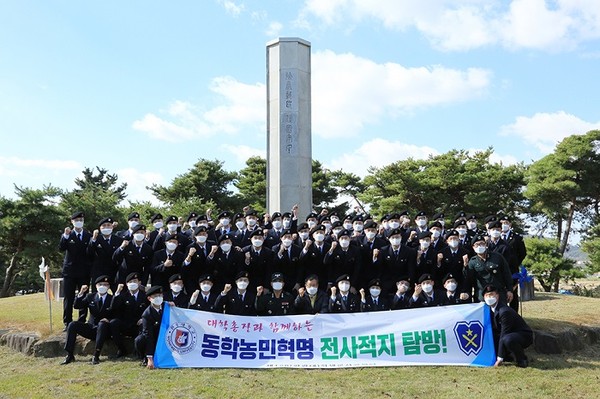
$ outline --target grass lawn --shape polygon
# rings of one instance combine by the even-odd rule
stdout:
[[[26,356],[0,346],[0,398],[94,397],[99,396],[136,398],[148,395],[159,398],[268,398],[273,397],[296,398],[322,398],[345,397],[389,398],[412,397],[456,398],[462,395],[492,397],[505,396],[535,398],[587,398],[598,397],[597,387],[600,382],[600,345],[575,353],[559,355],[540,355],[529,349],[530,368],[522,369],[509,365],[498,368],[444,367],[406,367],[321,370],[281,369],[249,370],[241,369],[207,369],[147,370],[138,366],[134,360],[114,361],[102,357],[101,365],[93,366],[87,363],[89,359],[79,356],[77,362],[66,366],[59,366],[60,358],[48,359]],[[523,312],[526,319],[534,328],[559,330],[568,325],[600,325],[600,299],[540,293],[536,292],[536,300],[523,303]],[[47,303],[40,294],[0,299],[0,329],[16,329],[49,333]],[[53,315],[55,329],[62,330],[60,303],[54,302]]]

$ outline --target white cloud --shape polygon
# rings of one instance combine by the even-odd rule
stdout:
[[[543,0],[512,0],[508,6],[504,0],[448,0],[434,1],[412,0],[341,0],[324,2],[320,0],[307,0],[299,18],[305,26],[318,25],[308,21],[310,15],[315,16],[321,23],[346,27],[350,24],[372,19],[379,20],[386,29],[400,31],[415,28],[431,41],[433,46],[445,51],[465,50],[490,45],[499,45],[509,48],[526,48],[550,51],[569,50],[581,43],[600,38],[600,2],[593,0],[557,0],[552,2]]]
[[[226,12],[227,12],[233,16],[236,17],[238,16],[244,11],[245,7],[244,5],[230,0],[220,0],[220,4],[225,8]]]
[[[127,183],[127,187],[126,191],[127,195],[127,200],[132,201],[149,201],[154,204],[159,204],[158,200],[153,195],[146,187],[155,183],[158,184],[163,184],[164,178],[160,173],[148,172],[141,172],[133,168],[125,168],[117,171],[116,173],[119,177],[119,181]]]
[[[490,156],[490,164],[501,164],[505,166],[512,165],[519,163],[519,161],[516,157],[512,155],[500,154],[494,151]],[[488,149],[475,149],[471,148],[471,149],[466,150],[471,156],[478,152],[482,152]]]
[[[78,170],[82,168],[82,166],[79,162],[72,160],[58,160],[36,159],[29,159],[12,156],[10,157],[0,156],[0,176],[13,176],[31,175],[35,169],[35,174],[39,173],[46,175],[53,172],[59,172],[67,170]]]
[[[393,117],[416,108],[446,104],[464,101],[482,96],[490,84],[491,72],[483,69],[471,68],[462,71],[439,66],[408,68],[396,63],[378,64],[368,59],[351,54],[337,54],[331,51],[315,52],[312,57],[312,101],[313,133],[325,137],[341,137],[354,136],[367,124],[375,122],[384,116]]]
[[[236,145],[224,144],[220,147],[233,155],[237,162],[241,164],[245,164],[246,160],[251,157],[255,156],[259,156],[266,159],[266,149],[253,148],[249,146],[243,145]]]
[[[350,172],[363,177],[367,175],[369,166],[380,167],[385,166],[397,161],[410,158],[417,159],[426,159],[431,155],[440,155],[436,149],[426,146],[418,146],[397,141],[391,141],[380,138],[375,138],[365,143],[350,153],[345,154],[326,163],[326,167],[332,170],[342,169],[346,172]]]
[[[517,117],[514,123],[501,127],[500,134],[506,136],[516,136],[521,138],[527,143],[538,149],[541,153],[546,154],[551,153],[559,142],[566,137],[575,134],[583,134],[591,130],[600,128],[600,121],[596,122],[588,122],[564,111],[560,111],[553,113],[536,113],[531,117],[521,116]]]
[[[217,77],[212,80],[209,89],[217,95],[215,100],[224,105],[217,105],[206,110],[199,106],[183,101],[176,101],[160,112],[161,117],[149,112],[142,119],[134,121],[132,125],[133,129],[146,133],[152,138],[159,140],[174,142],[179,142],[192,139],[205,138],[221,133],[235,134],[245,127],[260,128],[264,126],[265,113],[265,84],[257,83],[253,85],[241,83],[230,77]]]
[[[281,30],[283,29],[283,25],[280,22],[274,21],[270,23],[266,32],[266,35],[270,37],[279,37],[280,35]]]

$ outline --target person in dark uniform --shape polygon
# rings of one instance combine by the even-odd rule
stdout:
[[[143,358],[142,365],[150,369],[154,369],[154,360],[153,358],[155,351],[163,313],[163,287],[158,285],[150,287],[146,292],[148,301],[151,303],[145,310],[142,315],[142,329],[139,335],[135,338],[134,343],[135,349],[138,355]]]
[[[304,222],[298,225],[298,230],[296,234],[292,233],[294,238],[295,235],[295,239],[293,239],[293,243],[301,248],[304,248],[306,244],[307,240],[310,240],[310,233],[311,229],[308,227],[308,223]]]
[[[407,276],[411,286],[416,279],[416,259],[417,253],[414,249],[402,244],[402,231],[398,228],[391,231],[389,239],[390,245],[384,247],[380,250],[373,250],[373,263],[378,263],[381,271],[381,279],[383,286],[384,294],[390,294],[396,291],[396,284],[401,276]]]
[[[148,305],[146,294],[140,290],[141,279],[139,273],[134,272],[129,274],[126,278],[126,282],[127,290],[123,291],[125,285],[119,284],[113,298],[111,308],[113,317],[110,321],[110,333],[117,348],[117,358],[124,357],[127,353],[123,340],[124,336],[135,338],[139,333],[142,323],[141,318],[144,311]]]
[[[313,274],[306,277],[304,286],[299,288],[297,297],[294,302],[297,314],[311,314],[326,313],[328,312],[329,300],[324,290],[319,289],[319,279],[317,275]]]
[[[270,249],[281,242],[281,237],[284,230],[291,230],[283,228],[282,216],[280,212],[274,212],[271,216],[271,227],[265,235],[265,239],[264,246]]]
[[[184,225],[185,229],[182,228],[181,233],[186,236],[186,237],[192,241],[193,241],[193,236],[194,230],[197,226],[197,219],[199,215],[195,212],[190,212]]]
[[[178,234],[180,229],[179,222],[178,218],[173,215],[166,218],[166,231],[160,232],[157,236],[154,242],[152,247],[154,252],[158,251],[165,248],[165,242],[167,237],[177,236],[177,250],[183,254],[188,246],[193,242],[189,237],[184,234]]]
[[[300,257],[302,249],[293,243],[292,234],[290,230],[283,230],[281,233],[281,240],[280,244],[274,245],[272,248],[274,254],[273,261],[273,265],[270,274],[277,272],[279,272],[283,274],[285,281],[285,290],[289,292],[296,292],[299,287],[302,280],[301,276],[302,272]]]
[[[105,340],[110,337],[110,328],[109,321],[111,314],[112,295],[107,293],[110,286],[109,276],[99,276],[95,281],[97,293],[87,293],[88,289],[87,285],[82,286],[74,302],[75,309],[88,309],[90,315],[87,322],[77,321],[70,322],[67,328],[67,335],[64,349],[68,353],[61,365],[65,365],[75,361],[74,353],[76,337],[80,335],[84,337],[95,341],[95,350],[91,362],[94,366],[100,362],[99,357]]]
[[[112,227],[114,220],[109,217],[101,220],[98,224],[98,229],[94,230],[93,234],[88,246],[88,255],[92,261],[91,277],[94,282],[100,275],[107,275],[111,283],[111,291],[115,292],[117,287],[116,280],[116,274],[120,265],[113,259],[113,255],[116,250],[122,243],[123,239],[117,236],[112,234],[113,229]]]
[[[427,231],[419,232],[417,236],[419,244],[417,252],[416,265],[416,275],[430,274],[434,274],[437,267],[437,254],[435,250],[431,248],[431,232]],[[436,280],[438,284],[442,282],[437,280]]]
[[[410,307],[410,300],[412,296],[412,291],[408,276],[400,276],[396,284],[397,289],[392,299],[391,309],[394,310],[406,309]]]
[[[444,276],[442,281],[445,291],[443,296],[442,305],[454,305],[458,304],[467,303],[467,301],[461,300],[460,297],[461,289],[460,291],[459,286],[456,275],[449,273]]]
[[[234,282],[236,274],[243,270],[245,266],[245,259],[244,254],[233,247],[232,235],[228,234],[222,234],[218,240],[218,246],[213,246],[207,258],[207,262],[209,266],[210,273],[215,279],[215,289],[222,290],[225,284],[230,284]]]
[[[232,290],[232,284],[225,284],[223,290],[217,298],[215,303],[215,307],[219,312],[233,315],[256,316],[256,309],[255,307],[256,295],[247,289],[249,285],[249,273],[246,271],[242,271],[237,274],[235,279],[236,289]]]
[[[343,274],[335,280],[337,287],[335,286],[331,287],[331,295],[329,299],[328,312],[331,313],[352,313],[360,311],[360,300],[357,294],[350,293],[351,283],[351,277],[347,274]]]
[[[163,294],[164,301],[168,302],[170,305],[175,306],[181,308],[188,308],[189,304],[190,297],[184,290],[184,285],[181,274],[175,274],[170,276],[168,281],[170,289]]]
[[[213,284],[214,278],[210,274],[206,274],[199,277],[199,285],[200,289],[193,292],[190,298],[189,304],[188,308],[191,309],[203,311],[216,312],[215,303],[218,294],[212,292],[213,290]]]
[[[497,356],[495,366],[498,367],[506,360],[509,355],[514,355],[518,367],[526,368],[529,364],[528,359],[523,351],[533,343],[533,333],[531,329],[520,315],[513,309],[503,303],[501,299],[499,290],[494,285],[488,285],[482,290],[485,303],[489,306],[492,313],[492,323]]]
[[[452,229],[447,231],[446,238],[447,245],[441,252],[437,254],[437,266],[434,275],[435,280],[441,282],[443,277],[450,273],[453,275],[461,289],[463,284],[463,271],[468,264],[469,258],[468,250],[460,245],[460,236],[457,230]]]
[[[273,268],[273,261],[274,253],[268,248],[264,247],[264,233],[259,229],[255,229],[250,236],[250,240],[251,244],[243,248],[242,251],[244,255],[244,265],[243,270],[247,270],[249,273],[249,278],[251,285],[249,289],[253,290],[260,286],[266,286],[269,280],[268,274]]]
[[[471,258],[465,271],[465,296],[461,295],[461,299],[465,300],[469,297],[473,295],[473,288],[477,289],[479,301],[483,301],[483,296],[482,291],[485,286],[490,285],[494,285],[500,294],[501,299],[503,303],[510,303],[512,300],[512,284],[513,280],[507,263],[503,256],[497,253],[488,251],[485,237],[481,235],[475,235],[472,240],[472,246],[477,255]]]
[[[508,215],[503,215],[498,219],[501,223],[501,239],[508,244],[512,251],[514,258],[516,271],[513,271],[513,275],[519,272],[519,269],[523,262],[527,254],[525,243],[522,235],[516,232],[512,228],[512,223]],[[510,304],[513,309],[518,312],[519,302],[518,289],[519,279],[513,279],[513,299]]]
[[[128,215],[128,228],[127,230],[123,230],[116,232],[116,235],[121,238],[125,240],[131,241],[133,238],[133,230],[136,226],[140,224],[140,214],[137,212],[133,212]]]
[[[182,265],[181,275],[183,279],[186,292],[191,293],[199,289],[199,276],[210,273],[210,267],[207,258],[213,246],[216,245],[217,242],[208,240],[208,229],[204,226],[197,226],[194,230],[193,236],[194,238],[194,243],[190,244],[186,249],[186,257]]]
[[[165,238],[165,248],[155,252],[153,257],[151,278],[153,285],[161,285],[166,292],[169,288],[169,280],[171,276],[180,274],[184,258],[183,253],[178,251],[178,234],[169,234]]]
[[[436,222],[431,223],[429,227],[429,231],[431,232],[431,240],[430,247],[436,254],[441,252],[447,245],[445,241],[444,235],[444,230],[443,225],[438,221],[434,221]]]
[[[359,248],[362,260],[362,272],[358,280],[357,287],[368,289],[367,283],[375,278],[379,278],[381,274],[380,263],[373,263],[373,252],[375,249],[379,250],[389,244],[388,241],[382,238],[377,235],[378,227],[376,222],[369,220],[364,223],[364,235],[354,240],[354,242]]]
[[[231,212],[227,211],[222,211],[217,217],[219,222],[215,229],[215,233],[217,237],[219,237],[226,234],[232,236],[233,232],[231,224],[231,219],[233,216]]]
[[[327,284],[331,284],[337,276],[346,275],[352,276],[351,285],[353,294],[359,291],[356,288],[363,269],[360,249],[356,246],[350,245],[352,233],[346,229],[339,233],[338,242],[333,242],[331,248],[326,254],[324,259],[324,263],[328,268],[329,279]]]
[[[418,283],[415,287],[413,294],[409,301],[410,303],[410,307],[416,308],[438,306],[443,304],[444,291],[434,288],[435,282],[431,274],[424,274],[419,277]]]
[[[390,305],[387,298],[381,295],[382,291],[381,286],[381,281],[378,279],[374,279],[368,282],[368,288],[369,290],[368,295],[363,287],[360,291],[361,298],[361,302],[360,307],[362,312],[368,312],[377,311],[390,310]]]
[[[257,315],[262,316],[277,316],[295,314],[294,303],[294,298],[291,293],[283,290],[285,283],[283,273],[275,272],[271,277],[271,282],[272,292],[267,294],[264,293],[264,286],[258,286],[257,289],[256,304],[255,304]]]
[[[73,226],[73,230],[69,227],[65,228],[64,232],[61,236],[59,244],[59,250],[65,253],[62,269],[63,285],[64,289],[63,314],[63,322],[66,329],[69,324],[73,319],[73,305],[75,298],[75,292],[77,287],[90,285],[91,263],[87,249],[92,236],[89,232],[83,229],[84,221],[84,212],[75,212],[71,217],[71,222]],[[79,314],[78,320],[85,323],[86,313],[85,308]]]
[[[320,224],[311,231],[312,240],[308,238],[300,254],[301,271],[300,276],[303,281],[306,282],[306,277],[313,275],[317,275],[321,290],[327,290],[328,270],[324,263],[325,254],[330,250],[331,244],[326,241],[326,229],[324,225]]]
[[[164,231],[164,227],[163,218],[162,214],[158,213],[153,215],[150,219],[150,223],[155,229],[147,234],[147,242],[152,248],[157,236]]]
[[[144,238],[146,234],[146,225],[139,224],[133,230],[133,241],[123,240],[120,247],[116,249],[113,255],[113,260],[119,265],[119,269],[117,273],[117,283],[121,284],[125,283],[126,277],[131,273],[136,272],[140,276],[141,282],[141,288],[144,290],[150,275],[153,257],[153,251],[150,245],[145,242]]]

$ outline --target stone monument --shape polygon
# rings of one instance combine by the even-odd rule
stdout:
[[[304,218],[312,209],[312,164],[311,141],[311,52],[310,43],[300,38],[280,38],[267,43],[267,208],[269,213],[290,211],[294,204],[299,204],[299,218]]]

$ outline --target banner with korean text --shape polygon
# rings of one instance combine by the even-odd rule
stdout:
[[[489,308],[483,303],[430,308],[363,313],[258,317],[236,316],[182,309],[165,305],[161,326],[154,358],[155,366],[161,368],[196,367],[257,368],[333,368],[420,365],[446,365],[491,366],[496,362]]]

